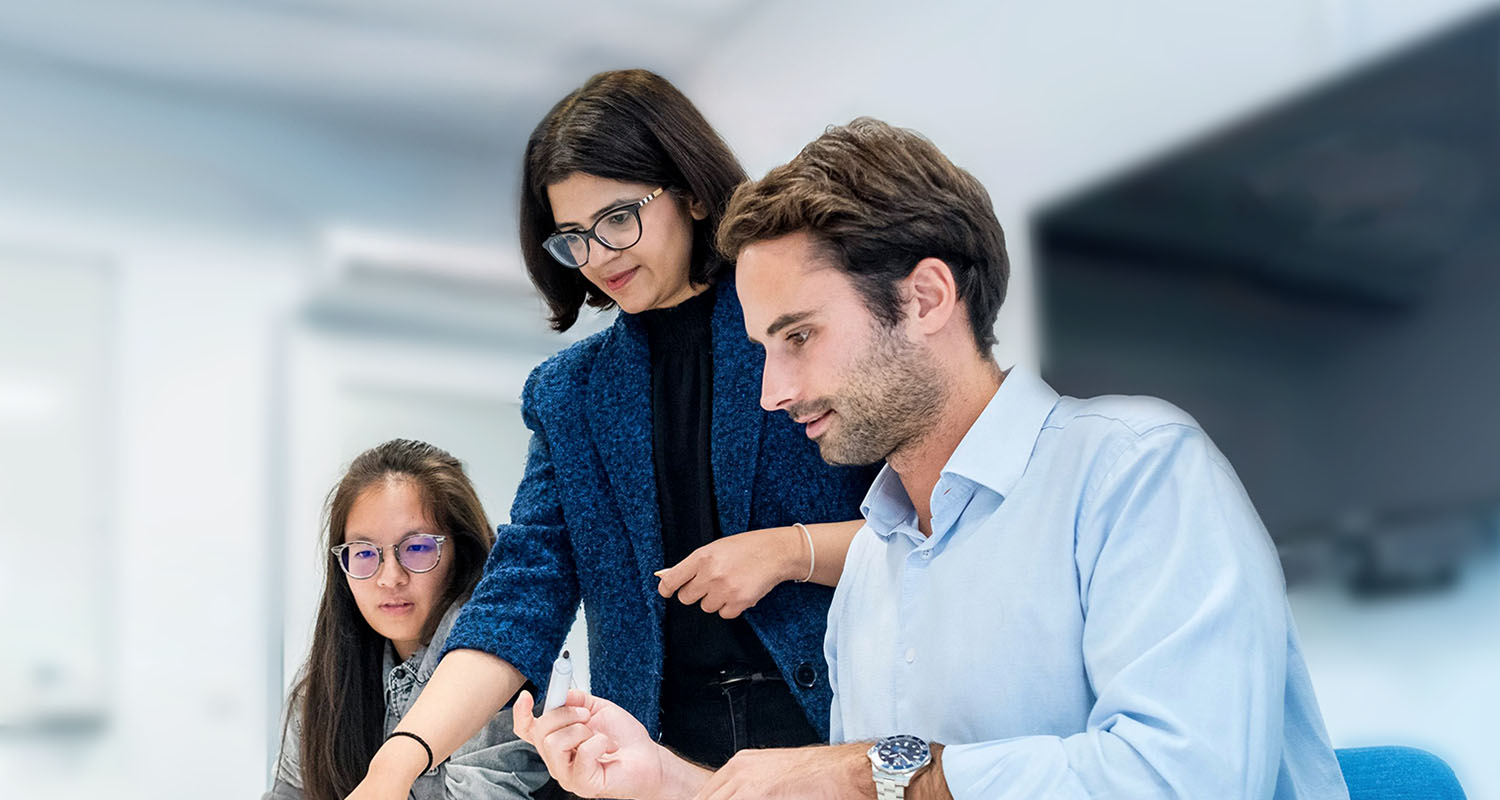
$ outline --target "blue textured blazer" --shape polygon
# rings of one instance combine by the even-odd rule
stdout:
[[[651,371],[646,337],[640,321],[622,312],[611,327],[566,349],[534,369],[523,391],[523,417],[532,434],[524,476],[515,498],[509,524],[501,526],[482,578],[454,626],[445,647],[484,650],[503,659],[544,688],[580,600],[586,608],[592,693],[618,703],[658,736],[664,652],[664,601],[652,573],[665,567],[652,454]],[[854,520],[876,468],[834,468],[821,461],[816,446],[784,412],[767,413],[758,406],[764,354],[748,340],[733,282],[719,283],[712,318],[714,384],[711,439],[713,482],[722,534],[797,523]],[[783,583],[744,615],[769,651],[812,724],[827,740],[831,694],[822,647],[832,590],[811,584]]]

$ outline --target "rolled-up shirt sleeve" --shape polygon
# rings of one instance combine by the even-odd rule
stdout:
[[[943,753],[944,774],[954,798],[997,800],[1016,798],[1268,798],[1275,789],[1281,755],[1287,645],[1290,626],[1279,562],[1258,516],[1226,460],[1198,428],[1171,423],[1141,433],[1087,489],[1076,535],[1080,598],[1084,612],[1083,661],[1095,700],[1084,731],[1070,736],[1029,736],[948,746]]]

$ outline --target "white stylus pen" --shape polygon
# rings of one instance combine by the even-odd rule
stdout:
[[[542,709],[543,713],[550,711],[563,705],[567,694],[572,685],[572,666],[569,652],[565,649],[555,661]]]

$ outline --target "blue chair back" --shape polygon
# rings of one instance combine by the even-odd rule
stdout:
[[[1384,746],[1335,750],[1349,790],[1350,800],[1465,800],[1465,795],[1452,769],[1441,758],[1420,749],[1408,747]]]

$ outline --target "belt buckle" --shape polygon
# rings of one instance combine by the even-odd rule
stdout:
[[[761,672],[748,673],[748,674],[730,670],[719,670],[720,679],[710,683],[714,688],[725,689],[730,687],[748,683],[752,684],[767,681],[767,676]]]

